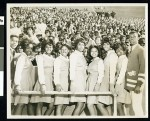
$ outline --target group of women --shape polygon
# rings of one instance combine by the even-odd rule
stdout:
[[[101,49],[95,45],[91,45],[88,49],[87,53],[88,57],[88,63],[84,53],[85,47],[85,42],[84,38],[80,38],[75,41],[75,50],[70,54],[70,47],[66,44],[62,44],[59,50],[60,54],[56,59],[53,54],[54,45],[49,42],[44,44],[44,52],[36,55],[35,58],[37,66],[38,77],[36,82],[33,84],[31,72],[33,68],[33,64],[29,56],[32,50],[31,45],[28,41],[23,41],[19,44],[23,50],[20,55],[17,61],[16,66],[14,81],[15,86],[14,91],[15,93],[19,93],[19,91],[41,91],[41,95],[14,95],[14,104],[13,115],[22,115],[25,105],[27,104],[28,115],[43,115],[42,108],[46,103],[47,108],[44,115],[50,115],[56,106],[56,115],[63,115],[66,107],[71,103],[75,103],[75,108],[73,111],[72,115],[80,115],[83,111],[87,105],[90,115],[97,115],[97,108],[102,115],[112,115],[112,105],[113,101],[111,96],[102,96],[70,95],[72,96],[66,95],[45,95],[45,91],[63,91],[82,92],[87,91],[94,92],[92,91],[106,92],[110,91],[118,94],[119,115],[124,115],[124,110],[123,103],[130,103],[129,98],[128,92],[124,88],[124,80],[121,78],[124,78],[126,69],[127,62],[126,51],[126,46],[122,43],[123,44],[118,43],[115,47],[115,51],[114,49],[109,40],[110,39],[104,38],[102,46],[106,53],[104,61],[101,56]]]

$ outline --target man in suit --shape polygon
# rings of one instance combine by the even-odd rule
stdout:
[[[18,45],[19,37],[16,35],[11,35],[10,38],[10,74],[11,88],[13,92],[14,85],[14,81],[15,67],[15,62],[14,64],[15,60],[15,53],[16,53],[15,49]],[[11,104],[12,108],[11,106],[11,111],[13,111],[14,107],[14,97],[13,96],[15,95],[12,95],[11,98]]]
[[[129,33],[129,39],[131,46],[131,51],[128,57],[128,62],[126,74],[126,78],[125,89],[129,91],[131,95],[132,102],[132,106],[135,116],[142,116],[144,115],[142,106],[143,90],[145,78],[145,56],[143,47],[141,47],[138,43],[138,33],[133,31]]]

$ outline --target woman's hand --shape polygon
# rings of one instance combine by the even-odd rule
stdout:
[[[14,89],[14,93],[17,94],[19,94],[19,91],[21,91],[21,89],[20,85],[16,85]]]
[[[60,91],[59,92],[63,90],[62,86],[59,84],[57,84],[56,87],[56,91]]]
[[[42,95],[44,95],[46,91],[46,86],[47,85],[43,84],[41,86],[41,91]]]

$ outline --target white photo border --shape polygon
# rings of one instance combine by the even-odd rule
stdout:
[[[56,3],[58,4],[52,3],[14,3],[7,3],[7,14],[6,18],[7,22],[7,30],[6,28],[7,34],[6,40],[7,48],[7,118],[10,119],[46,119],[52,119],[57,118],[57,119],[61,118],[61,119],[65,118],[69,119],[74,118],[80,119],[78,118],[89,118],[91,119],[96,118],[94,119],[103,118],[148,118],[148,3]],[[25,115],[21,116],[17,116],[11,115],[11,90],[10,86],[11,84],[9,79],[10,75],[10,55],[10,32],[9,34],[10,28],[10,8],[13,7],[51,7],[53,6],[73,6],[141,6],[145,7],[145,36],[146,34],[145,42],[146,40],[145,47],[145,52],[146,56],[145,61],[146,61],[145,76],[145,102],[145,112],[146,112],[145,116],[138,116],[140,117],[134,116],[29,116]]]

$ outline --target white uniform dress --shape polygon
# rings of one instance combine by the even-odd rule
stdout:
[[[100,92],[106,92],[110,91],[110,84],[115,84],[115,81],[116,67],[118,59],[118,57],[114,50],[109,50],[107,53],[107,54],[104,60],[104,77],[102,82],[100,86]],[[108,105],[112,104],[112,97],[110,96],[99,96],[98,99],[98,101],[104,104]]]
[[[104,65],[103,60],[98,57],[97,57],[89,64],[88,69],[88,74],[87,85],[88,89],[87,90],[91,92],[91,91],[95,91],[94,90],[96,83],[100,84],[102,82],[104,74]],[[96,97],[98,96],[88,96],[87,99],[87,103],[90,104],[97,104],[97,99]]]
[[[44,54],[36,56],[38,71],[38,80],[35,85],[34,90],[35,91],[40,91],[41,88],[40,87],[41,84],[45,84],[46,88],[46,91],[52,91],[54,90],[53,77],[53,73],[54,61],[55,59],[51,56],[45,55],[47,54]],[[54,102],[54,98],[52,96],[48,95],[43,95],[45,96],[32,96],[30,102],[33,103],[43,102],[48,103]]]
[[[20,86],[22,91],[32,91],[33,86],[32,81],[31,74],[33,67],[33,66],[30,60],[27,55],[23,52],[22,52],[16,64],[16,68],[15,72],[14,83],[15,85],[19,85]],[[21,104],[19,103],[24,104],[28,104],[29,102],[29,96],[27,95],[17,95],[13,98],[15,99],[14,104],[14,105]]]
[[[86,83],[87,75],[86,73],[87,65],[85,57],[84,58],[83,53],[76,50],[70,55],[70,79],[71,81],[70,90],[74,92],[84,92],[86,89]],[[86,98],[85,95],[81,95],[75,96],[77,95],[72,95],[70,101],[71,102],[86,102]]]
[[[120,86],[118,86],[118,90],[117,94],[118,94],[117,98],[117,102],[128,104],[132,103],[131,102],[131,100],[130,93],[126,90],[124,89],[125,85],[125,75],[127,68],[128,60],[126,56],[127,55],[122,55],[118,58],[117,69],[116,80],[116,84]]]
[[[54,81],[55,85],[60,84],[63,89],[63,91],[67,92],[68,91],[69,81],[68,79],[69,75],[69,59],[64,57],[61,55],[58,57],[57,57],[54,63]],[[67,95],[55,95],[55,99],[54,103],[55,105],[62,104],[69,104],[69,96]]]

